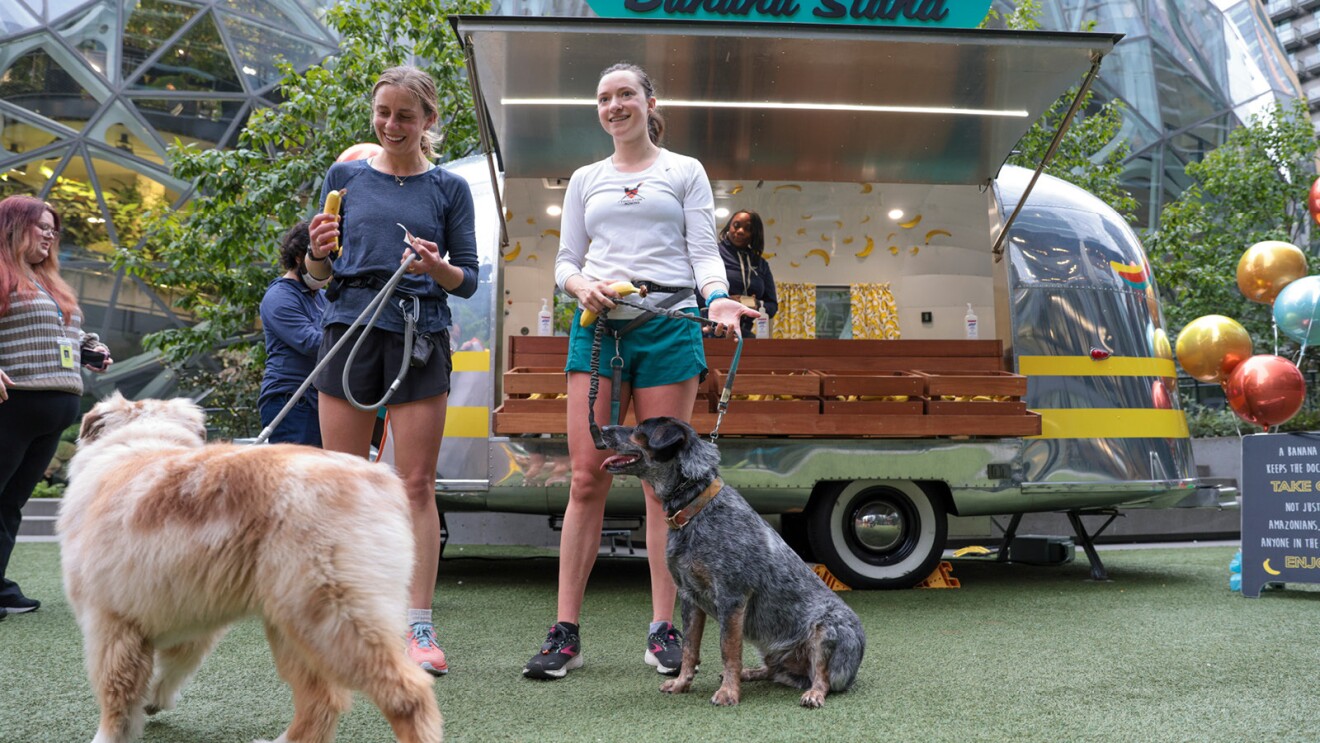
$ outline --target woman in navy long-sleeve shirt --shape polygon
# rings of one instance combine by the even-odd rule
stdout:
[[[314,368],[323,334],[322,323],[326,302],[321,284],[306,274],[304,259],[309,241],[307,223],[303,222],[290,229],[281,240],[280,261],[285,273],[270,283],[261,302],[260,313],[264,331],[267,359],[258,404],[263,428],[271,423]],[[317,391],[310,386],[269,438],[270,443],[299,443],[320,447],[322,442],[318,418]]]

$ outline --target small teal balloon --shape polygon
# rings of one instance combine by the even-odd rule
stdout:
[[[1279,330],[1297,341],[1312,344],[1320,343],[1320,281],[1320,275],[1311,275],[1292,281],[1281,290],[1275,300],[1273,308],[1274,317]]]

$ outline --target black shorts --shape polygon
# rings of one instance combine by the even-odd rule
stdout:
[[[362,404],[369,404],[380,399],[398,375],[403,352],[404,338],[402,334],[373,328],[358,350],[349,377],[350,388],[354,398]],[[422,400],[449,392],[452,364],[448,331],[429,333],[433,348],[425,367],[410,366],[399,388],[387,401],[387,405]],[[318,392],[342,399],[347,399],[342,382],[344,366],[361,332],[359,328],[313,381]],[[343,336],[348,325],[335,323],[326,327],[317,360],[323,359],[328,350]]]

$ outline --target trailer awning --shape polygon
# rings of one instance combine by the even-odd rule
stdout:
[[[594,95],[600,71],[621,60],[641,65],[651,75],[666,123],[665,147],[702,160],[711,179],[745,179],[956,184],[984,183],[993,178],[1015,144],[1042,112],[1118,42],[1120,34],[833,27],[816,25],[475,16],[453,16],[450,21],[472,57],[473,84],[483,98],[493,142],[508,177],[567,178],[577,167],[609,155],[612,144],[597,122]]]

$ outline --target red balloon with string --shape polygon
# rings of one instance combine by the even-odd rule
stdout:
[[[1278,425],[1292,418],[1301,408],[1306,394],[1304,377],[1295,364],[1287,359],[1274,355],[1260,354],[1242,361],[1230,374],[1224,386],[1227,401],[1232,410],[1243,420],[1265,427]]]

